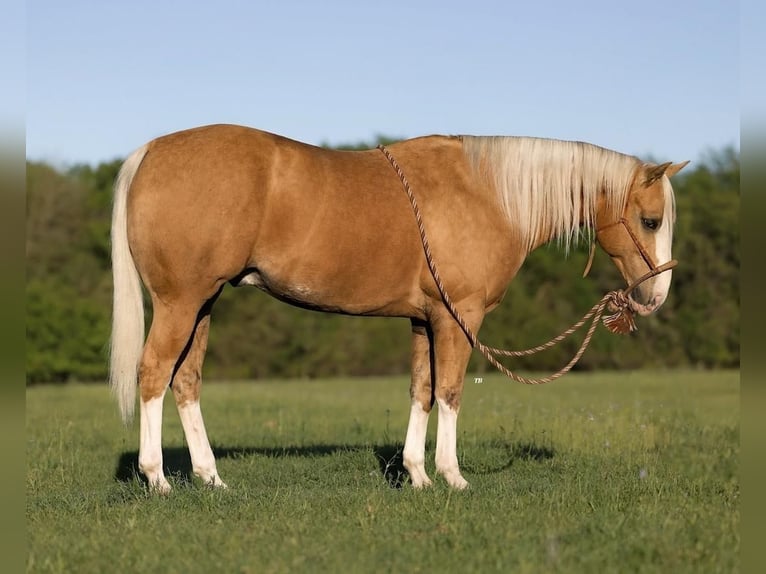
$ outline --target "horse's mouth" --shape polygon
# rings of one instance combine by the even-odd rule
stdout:
[[[632,296],[628,298],[631,310],[641,316],[648,316],[655,312],[662,304],[662,300],[660,296],[656,296],[647,304],[638,303]]]

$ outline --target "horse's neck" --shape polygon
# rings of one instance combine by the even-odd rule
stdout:
[[[555,226],[554,222],[546,219],[538,224],[539,226],[531,239],[530,246],[527,251],[527,255],[545,245],[554,244],[568,248],[570,244],[566,237],[559,235],[554,228]],[[595,210],[591,214],[584,211],[588,208],[584,200],[582,190],[572,190],[571,194],[580,193],[579,201],[574,201],[574,197],[570,202],[571,205],[579,205],[580,212],[578,217],[579,225],[572,246],[577,243],[576,238],[584,232],[588,231],[587,227],[589,222],[595,221],[596,215]],[[600,200],[598,205],[600,205],[602,200]]]

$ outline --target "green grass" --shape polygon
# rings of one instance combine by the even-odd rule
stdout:
[[[458,453],[469,491],[452,492],[438,476],[432,489],[417,492],[402,478],[400,453],[409,411],[407,378],[231,383],[208,383],[203,390],[203,409],[221,475],[231,489],[211,491],[192,478],[180,424],[170,394],[166,402],[163,446],[173,492],[169,497],[151,496],[135,474],[139,425],[123,428],[106,387],[80,385],[31,387],[27,392],[27,570],[37,572],[588,572],[735,572],[739,570],[739,374],[735,372],[638,372],[630,373],[573,374],[544,387],[526,387],[489,375],[478,385],[468,376],[458,431]],[[431,417],[426,468],[434,479],[433,446],[436,418]]]

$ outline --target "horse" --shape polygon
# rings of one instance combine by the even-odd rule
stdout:
[[[129,155],[121,167],[114,188],[111,240],[114,289],[109,381],[125,424],[133,418],[139,388],[140,431],[138,464],[152,491],[166,494],[172,489],[163,472],[161,437],[163,398],[171,387],[188,445],[193,472],[206,485],[223,488],[200,409],[201,375],[214,303],[225,285],[255,287],[288,304],[329,313],[410,318],[411,325],[410,413],[402,456],[412,487],[419,489],[433,484],[425,469],[425,440],[430,411],[438,406],[435,470],[454,490],[467,488],[456,454],[457,423],[466,368],[473,347],[447,308],[426,263],[418,226],[399,177],[381,150],[343,151],[321,148],[242,125],[209,125],[154,138]],[[656,164],[588,143],[529,137],[431,135],[398,142],[387,147],[417,196],[434,260],[439,264],[442,282],[469,328],[477,333],[486,314],[496,308],[529,252],[555,240],[567,250],[583,236],[592,238],[610,257],[628,284],[670,257],[676,204],[669,179],[689,162]],[[644,282],[629,296],[632,310],[644,316],[658,310],[667,298],[672,274],[668,271]],[[154,310],[149,332],[145,334],[142,284]]]

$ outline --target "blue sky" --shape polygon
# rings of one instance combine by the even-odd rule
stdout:
[[[223,122],[250,125],[311,143],[345,143],[373,139],[377,133],[402,138],[427,134],[524,135],[582,140],[627,153],[662,160],[698,160],[710,151],[739,145],[740,115],[739,50],[740,17],[738,3],[714,0],[537,2],[487,1],[245,1],[221,0],[216,2],[132,0],[128,2],[31,0],[27,5],[26,116],[27,158],[63,165],[117,159],[157,135],[200,125]]]

